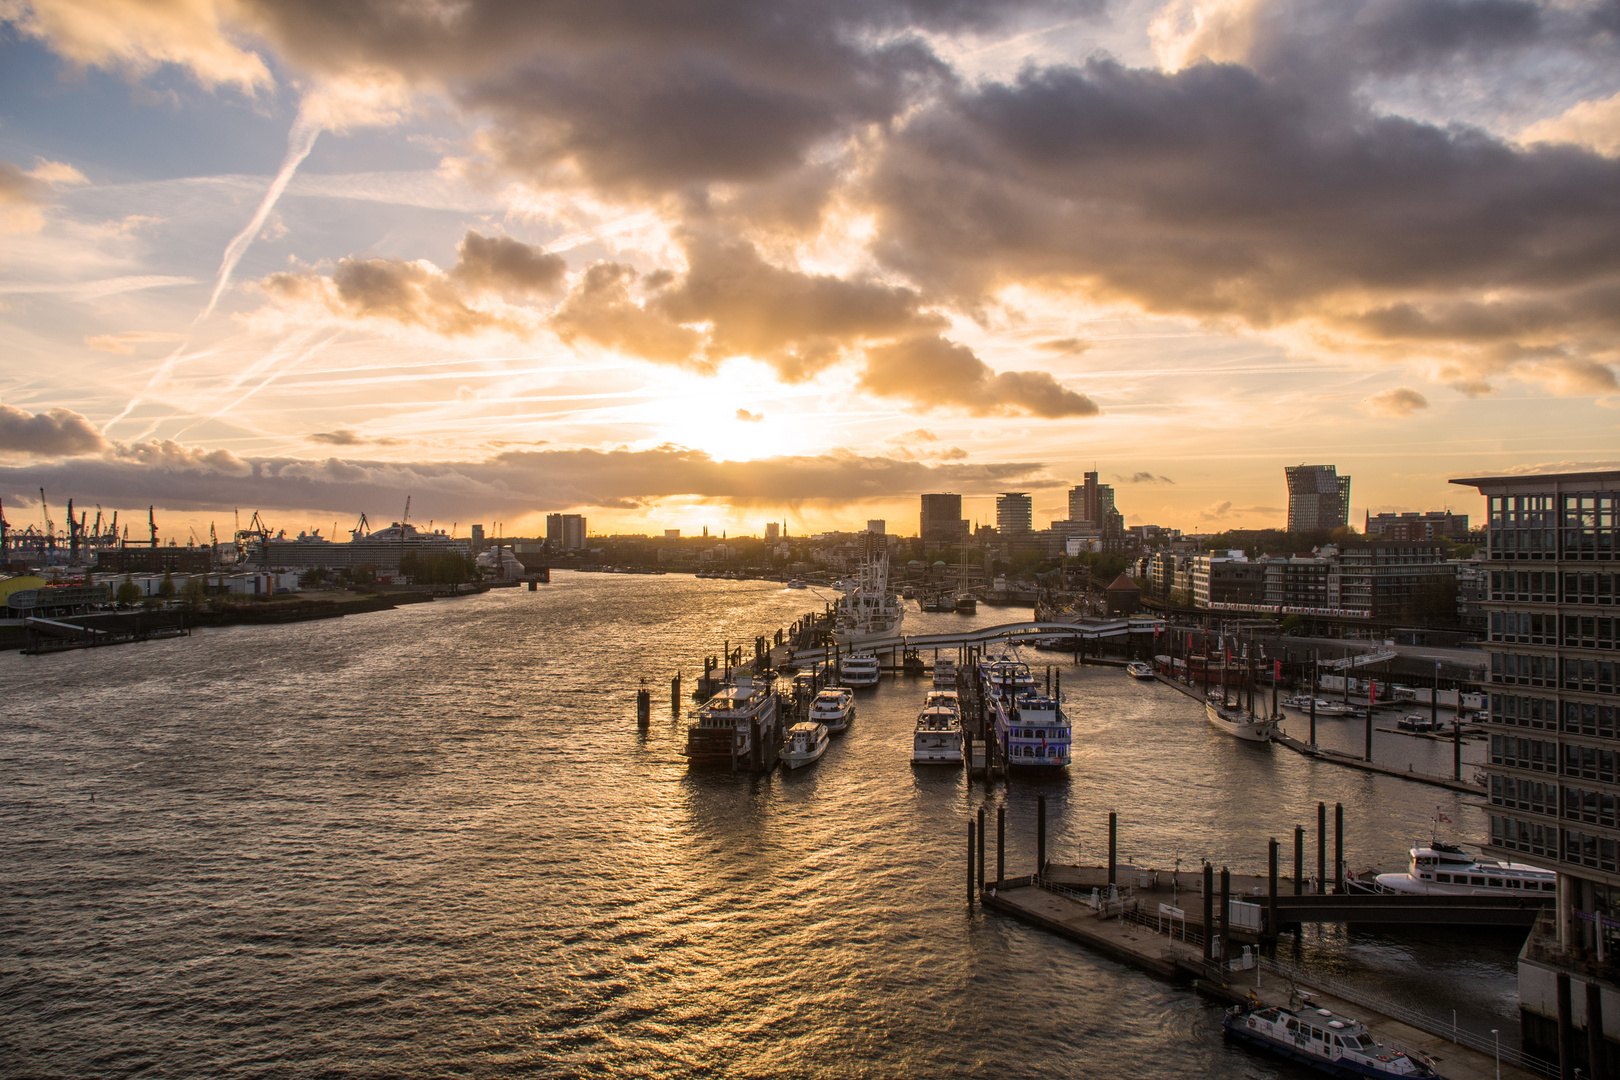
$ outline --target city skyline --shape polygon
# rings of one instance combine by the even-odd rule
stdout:
[[[1285,464],[1325,461],[1357,479],[1348,521],[1391,511],[1484,510],[1451,476],[1615,466],[1620,222],[1607,195],[1620,185],[1620,67],[1602,6],[1517,4],[1506,22],[1470,2],[1432,10],[1420,0],[1154,0],[1056,11],[1031,2],[942,10],[896,4],[692,9],[678,28],[634,4],[598,18],[477,3],[397,11],[387,31],[302,4],[126,5],[30,0],[0,9],[0,326],[9,345],[0,378],[0,495],[13,526],[42,523],[38,498],[158,516],[165,536],[200,535],[256,510],[288,532],[396,519],[410,496],[413,521],[539,535],[549,513],[580,513],[600,532],[740,531],[774,518],[801,535],[883,518],[914,530],[918,494],[960,491],[965,520],[993,523],[997,491],[1030,491],[1035,525],[1067,517],[1066,492],[1091,471],[1113,487],[1124,522],[1206,532],[1286,524]]]

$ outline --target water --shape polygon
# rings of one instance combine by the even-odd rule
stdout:
[[[1048,795],[1050,856],[1102,860],[1108,809],[1120,811],[1121,854],[1146,867],[1196,866],[1201,856],[1249,873],[1263,869],[1267,838],[1314,826],[1316,800],[1346,804],[1348,863],[1396,865],[1440,805],[1456,839],[1481,835],[1475,800],[1239,742],[1210,731],[1195,700],[1108,669],[1074,669],[1058,654],[1027,652],[1032,665],[1057,662],[1076,722],[1075,763],[1066,776],[986,791],[957,772],[914,771],[906,762],[923,681],[891,679],[860,695],[856,722],[814,767],[761,778],[687,769],[668,709],[668,676],[699,670],[703,655],[790,623],[818,601],[765,583],[559,573],[537,593],[512,590],[326,622],[210,631],[185,639],[42,657],[0,656],[9,698],[0,730],[0,1076],[910,1076],[972,1071],[1018,1078],[1087,1069],[1121,1077],[1293,1075],[1220,1039],[1219,1013],[1192,995],[964,901],[966,821],[981,807],[1008,806],[1009,873],[1032,867],[1035,794]],[[1329,928],[1300,943],[1312,959],[1431,1011],[1454,999],[1475,1027],[1517,1030],[1512,936],[1431,931],[1372,936]],[[976,616],[908,614],[909,632],[1012,621],[1018,610],[985,608]],[[644,675],[653,689],[655,723],[638,732],[633,694]]]

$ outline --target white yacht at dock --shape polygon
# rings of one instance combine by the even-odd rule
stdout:
[[[789,730],[778,757],[787,768],[792,769],[812,763],[820,758],[826,751],[829,741],[828,727],[821,723],[806,721],[794,724]]]
[[[1429,844],[1421,844],[1410,849],[1407,873],[1378,874],[1375,881],[1378,892],[1429,895],[1516,895],[1556,893],[1556,872],[1528,864],[1485,859],[1465,852],[1457,845],[1432,840]]]
[[[825,688],[818,692],[810,705],[809,720],[825,725],[831,733],[842,733],[855,718],[856,707],[855,697],[850,689],[841,686]]]
[[[964,739],[959,710],[941,704],[926,706],[919,714],[914,733],[913,764],[945,765],[958,766],[962,764]]]
[[[841,682],[851,687],[865,687],[876,686],[880,680],[881,672],[879,660],[875,655],[868,653],[843,657],[839,662],[839,675]]]

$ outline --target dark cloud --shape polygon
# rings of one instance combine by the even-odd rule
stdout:
[[[363,436],[351,429],[339,429],[333,431],[312,433],[307,437],[313,442],[334,446],[349,446],[376,445],[381,446],[396,445],[401,441],[393,438],[375,438]]]
[[[1155,474],[1145,471],[1139,471],[1127,477],[1117,474],[1113,477],[1117,482],[1135,484],[1141,483],[1174,485],[1174,481],[1169,477]]]
[[[470,288],[525,295],[553,293],[561,286],[567,269],[566,262],[562,257],[508,237],[487,237],[469,230],[458,247],[458,261],[449,274]]]
[[[98,453],[110,445],[96,428],[81,414],[62,408],[55,408],[36,414],[0,403],[0,452],[41,457],[62,457]]]
[[[1067,338],[1052,339],[1040,342],[1037,347],[1044,350],[1060,354],[1073,355],[1078,355],[1090,349],[1093,343],[1088,340],[1077,337],[1065,337]]]
[[[238,459],[224,453],[191,450],[171,444],[149,444],[142,453],[74,459],[54,464],[0,468],[0,496],[23,502],[41,486],[109,506],[157,505],[177,510],[222,511],[232,507],[348,514],[400,504],[407,493],[424,516],[471,520],[494,513],[517,514],[579,506],[629,509],[660,498],[683,495],[760,505],[815,501],[839,502],[905,497],[932,490],[995,491],[1014,485],[1031,489],[1053,484],[1041,463],[933,464],[841,453],[723,463],[697,451],[672,446],[643,451],[547,450],[506,452],[484,461],[405,463],[342,460]]]
[[[1398,387],[1374,393],[1366,401],[1366,410],[1375,415],[1398,417],[1405,417],[1420,409],[1426,409],[1430,406],[1427,398],[1417,390],[1407,387]]]
[[[911,338],[867,349],[867,364],[860,378],[860,386],[875,393],[909,400],[923,407],[958,407],[976,415],[1002,414],[1007,415],[1027,414],[1047,418],[1094,416],[1100,411],[1090,398],[1065,388],[1045,372],[995,372],[967,347],[936,336]]]
[[[1241,65],[1204,63],[1173,73],[1134,69],[1103,59],[1082,66],[1029,69],[1013,83],[991,84],[928,108],[885,150],[871,189],[880,207],[879,255],[928,290],[970,304],[1011,283],[1035,283],[1170,315],[1229,320],[1263,329],[1308,319],[1342,330],[1340,344],[1414,356],[1436,350],[1412,341],[1409,325],[1391,338],[1376,323],[1399,304],[1419,313],[1456,304],[1581,312],[1583,325],[1502,319],[1492,343],[1551,348],[1606,363],[1612,358],[1620,307],[1599,301],[1620,286],[1620,218],[1612,194],[1620,188],[1620,162],[1568,147],[1516,148],[1478,131],[1372,114],[1345,95],[1271,80]],[[1490,365],[1480,354],[1468,366]]]

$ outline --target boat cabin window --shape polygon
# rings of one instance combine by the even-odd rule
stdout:
[[[1470,884],[1477,886],[1484,886],[1486,882],[1485,878],[1481,876],[1472,876],[1470,879]]]
[[[1542,891],[1552,892],[1556,892],[1556,883],[1551,881],[1546,881],[1541,884]]]
[[[1432,874],[1428,872],[1424,872],[1420,875],[1423,880],[1429,880],[1433,878]]]
[[[1522,884],[1520,880],[1511,878],[1507,878],[1504,883],[1508,888],[1521,888]]]
[[[1503,880],[1500,878],[1493,878],[1488,879],[1487,886],[1499,888],[1503,887]]]
[[[1436,877],[1436,881],[1443,883],[1450,883],[1453,877],[1448,873],[1439,873]]]
[[[1298,1032],[1299,1028],[1299,1024],[1297,1020],[1291,1019],[1286,1022],[1286,1029],[1290,1032]]]

